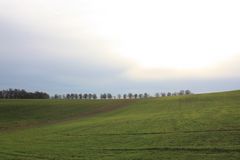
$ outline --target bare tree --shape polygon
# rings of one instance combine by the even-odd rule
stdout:
[[[95,94],[92,95],[93,99],[97,99],[97,95]]]
[[[189,90],[185,90],[185,94],[187,95],[190,95],[191,93],[191,91]]]
[[[70,93],[69,95],[68,93],[66,96],[67,99],[70,99],[71,97]]]
[[[144,98],[148,98],[150,96],[146,93],[144,93]]]
[[[137,99],[138,98],[138,94],[134,94],[134,99]]]
[[[129,93],[128,96],[129,99],[132,99],[133,95],[132,93]]]
[[[79,99],[82,99],[83,98],[82,94],[80,94],[78,95]]]
[[[90,92],[88,95],[88,99],[92,99],[92,94]]]
[[[104,93],[105,94],[101,94],[101,99],[106,99],[107,97],[108,96]]]
[[[109,93],[108,92],[107,97],[108,99],[112,99],[112,95]]]
[[[184,89],[183,91],[182,89],[179,93],[179,95],[184,95],[185,93]]]
[[[119,94],[117,95],[118,99],[121,99],[121,94]]]
[[[86,92],[83,96],[84,99],[87,99],[88,98],[88,94]]]
[[[78,99],[78,94],[74,94],[74,99]]]
[[[167,96],[166,95],[166,93],[162,92],[161,95],[163,97]]]

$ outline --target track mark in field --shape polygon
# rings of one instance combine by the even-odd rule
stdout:
[[[240,129],[221,129],[217,130],[205,130],[199,131],[201,130],[197,131],[185,131],[169,132],[150,132],[134,133],[111,133],[95,134],[87,134],[71,135],[69,134],[65,135],[64,133],[64,136],[121,136],[128,135],[132,136],[141,135],[152,135],[169,134],[180,134],[197,133],[203,133],[220,132],[239,132],[240,130]]]
[[[126,133],[120,134],[105,134],[108,135],[147,135],[162,134],[167,134],[182,133],[202,133],[217,132],[236,132],[240,131],[240,129],[221,129],[217,130],[203,130],[189,131],[185,131],[169,132],[151,132],[135,133],[128,133],[124,134]]]
[[[19,157],[26,159],[30,158],[34,158],[40,160],[48,160],[48,158],[46,157],[36,155],[32,154],[30,154],[19,152],[6,152],[0,151],[0,154],[10,156],[16,157],[21,158]]]
[[[224,153],[232,152],[236,152],[240,153],[240,149],[234,149],[218,148],[190,148],[174,147],[154,147],[152,148],[119,148],[105,149],[102,150],[106,151],[172,151],[179,152],[177,151],[182,152],[203,152],[207,153],[206,152],[216,153],[220,152],[218,153],[226,152]]]

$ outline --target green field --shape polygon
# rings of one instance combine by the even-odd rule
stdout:
[[[142,159],[147,160],[167,159],[176,160],[193,160],[191,159],[208,160],[236,160],[240,159],[240,91],[227,92],[195,95],[145,99],[137,100],[0,100],[0,160],[78,160],[76,159],[92,160],[100,159],[107,160],[125,159],[136,160]]]

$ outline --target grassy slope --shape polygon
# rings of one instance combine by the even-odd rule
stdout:
[[[77,120],[67,121],[57,124],[50,124],[45,126],[25,129],[20,128],[14,131],[0,133],[0,159],[22,159],[26,160],[35,159],[116,159],[185,159],[240,159],[240,91],[234,91],[232,92],[176,97],[170,97],[155,99],[140,100],[130,104],[126,107],[113,111],[101,114],[95,114],[95,116]],[[36,105],[45,104],[57,103],[64,108],[70,107],[72,111],[75,107],[89,109],[87,102],[90,106],[95,107],[90,103],[114,103],[108,106],[125,104],[124,101],[106,102],[108,101],[88,102],[73,101],[45,102],[39,101]],[[16,127],[14,123],[4,121],[3,115],[14,122],[19,118],[14,115],[18,115],[17,110],[8,109],[11,114],[6,112],[6,107],[14,102],[1,102],[0,108],[5,108],[5,113],[0,116],[0,124]],[[57,111],[51,114],[51,117],[60,121],[59,112]],[[34,112],[28,117],[33,117],[36,113],[40,117],[48,107],[45,107],[42,112]],[[81,115],[81,109],[72,112],[77,115]],[[17,106],[22,102],[20,101],[11,106]],[[61,113],[69,112],[67,108]],[[33,102],[24,102],[22,105]],[[109,104],[101,104],[106,107]],[[35,118],[28,118],[31,120]]]
[[[77,100],[0,100],[0,131],[5,131],[33,127],[33,126],[37,127],[41,125],[45,125],[49,124],[56,123],[72,119],[77,119],[85,117],[94,116],[95,114],[110,111],[119,108],[123,107],[132,102],[127,100],[123,101],[118,101],[110,100],[106,101],[94,100],[96,101],[88,100],[81,101]]]

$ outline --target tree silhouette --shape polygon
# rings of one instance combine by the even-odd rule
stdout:
[[[79,99],[82,99],[83,98],[82,94],[77,95],[79,96]]]
[[[129,99],[132,99],[133,98],[133,94],[131,93],[129,93],[128,96]]]
[[[92,95],[93,99],[97,99],[97,95],[95,94]]]
[[[190,95],[191,93],[191,91],[189,90],[185,90],[185,94],[187,95]]]
[[[88,94],[86,92],[83,96],[84,99],[87,99],[88,98]]]
[[[167,96],[166,95],[166,93],[162,92],[161,95],[163,97]]]
[[[139,94],[138,96],[141,100],[143,98],[143,94]]]
[[[134,94],[134,98],[137,99],[138,98],[138,94]]]
[[[144,98],[148,98],[149,97],[147,93],[144,93]]]
[[[107,97],[108,99],[112,99],[112,95],[109,93],[108,92]]]
[[[121,99],[121,94],[119,94],[117,95],[118,99]]]
[[[88,95],[88,99],[92,99],[92,94],[90,92]]]
[[[37,92],[28,92],[22,89],[10,89],[6,90],[1,90],[0,93],[0,98],[9,99],[48,99],[49,97],[49,95],[47,93],[43,92],[35,91]]]
[[[179,93],[179,95],[184,95],[185,91],[183,90],[182,89]]]

